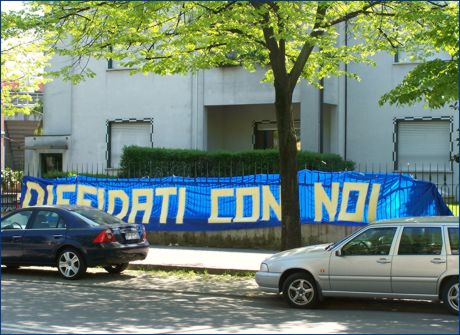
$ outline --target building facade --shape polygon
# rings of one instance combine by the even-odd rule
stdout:
[[[153,147],[232,151],[276,147],[277,141],[273,86],[262,82],[264,74],[263,68],[251,73],[240,67],[232,66],[200,71],[195,74],[166,76],[137,74],[133,75],[113,62],[92,60],[88,66],[96,73],[96,77],[76,85],[58,79],[47,84],[44,95],[43,136],[26,137],[26,173],[40,175],[52,169],[70,170],[88,165],[92,170],[104,171],[118,168],[123,146],[132,144]],[[437,110],[425,109],[422,104],[407,107],[379,106],[378,101],[380,97],[398,84],[415,65],[387,53],[375,55],[376,68],[360,64],[349,64],[346,70],[360,75],[361,81],[344,78],[324,79],[324,90],[319,90],[303,82],[298,84],[293,97],[293,105],[299,139],[298,147],[302,150],[336,153],[357,163],[359,171],[393,172],[400,171],[409,172],[418,171],[418,179],[445,178],[445,183],[457,188],[458,166],[451,158],[457,151],[458,113],[448,106]],[[68,63],[69,59],[57,56],[51,64],[55,70]]]

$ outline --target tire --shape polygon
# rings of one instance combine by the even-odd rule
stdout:
[[[71,248],[66,248],[60,252],[57,258],[57,267],[60,274],[64,279],[73,280],[80,278],[86,271],[87,267],[84,259],[80,252],[75,249]]]
[[[443,287],[442,298],[443,302],[452,314],[457,315],[459,311],[458,306],[459,289],[458,278],[452,278],[447,281]]]
[[[283,296],[286,300],[292,307],[299,308],[312,308],[316,307],[319,301],[319,295],[318,290],[316,286],[315,280],[307,273],[298,272],[289,276],[285,281],[283,287]]]
[[[112,274],[118,274],[122,272],[128,268],[129,264],[130,263],[122,263],[120,264],[115,264],[102,267],[109,273]]]

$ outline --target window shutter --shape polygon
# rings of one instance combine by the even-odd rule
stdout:
[[[398,168],[401,170],[411,170],[417,166],[417,169],[430,169],[442,168],[449,163],[450,155],[450,125],[449,121],[435,120],[421,120],[419,121],[400,121],[398,124]]]
[[[146,147],[151,147],[151,124],[146,122],[133,122],[127,123],[113,123],[111,129],[111,167],[119,167],[124,146],[134,145]]]

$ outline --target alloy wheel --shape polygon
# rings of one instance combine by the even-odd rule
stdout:
[[[58,267],[61,274],[65,277],[70,279],[71,278],[75,277],[79,272],[81,266],[81,262],[79,256],[73,251],[68,250],[68,251],[63,252],[60,257],[58,263]]]
[[[294,304],[302,306],[309,304],[313,300],[314,296],[314,288],[308,280],[304,279],[297,279],[292,281],[288,288],[288,292],[289,298]]]
[[[458,312],[459,308],[458,310],[459,289],[459,284],[457,283],[453,285],[452,285],[448,291],[447,295],[447,299],[448,303],[452,308]]]

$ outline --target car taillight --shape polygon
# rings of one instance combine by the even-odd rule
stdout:
[[[116,237],[113,232],[109,229],[106,229],[97,235],[95,239],[93,241],[94,244],[102,243],[106,243],[115,242],[117,241]]]

